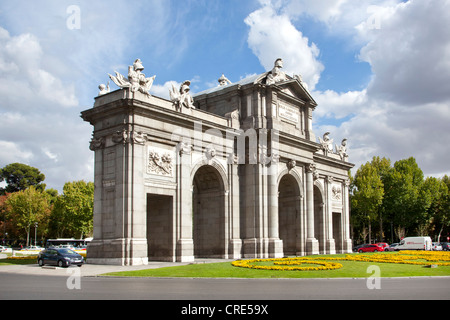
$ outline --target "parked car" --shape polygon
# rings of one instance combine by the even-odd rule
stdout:
[[[376,243],[377,245],[383,248],[383,251],[387,251],[385,249],[389,246],[388,243]]]
[[[359,249],[366,245],[367,244],[361,244],[359,245],[358,245],[354,247],[353,248],[353,252],[358,252]]]
[[[76,265],[80,267],[84,264],[84,258],[80,255],[74,251],[66,248],[49,248],[40,252],[38,258],[38,265],[43,266],[46,264],[52,265],[56,265],[60,267],[68,267],[71,265]]]
[[[431,245],[432,247],[432,242],[430,237],[428,236],[423,236],[419,237],[407,237],[401,240],[399,244],[396,248],[395,250],[397,251],[402,250],[432,250]]]
[[[376,244],[367,244],[362,247],[358,249],[359,254],[360,253],[365,252],[379,252],[384,251],[384,248],[381,247]]]
[[[4,252],[7,251],[7,248],[3,246],[0,246],[0,252]]]
[[[440,243],[442,247],[443,252],[444,251],[448,251],[450,250],[449,245],[449,243],[447,242],[442,242]]]
[[[26,247],[21,250],[28,251],[40,251],[44,250],[44,248],[37,246],[28,246],[30,247]]]
[[[443,249],[441,244],[437,242],[432,242],[432,250],[435,251],[442,251]]]
[[[385,251],[393,251],[397,250],[395,248],[400,244],[398,243],[393,243],[391,244],[387,247],[383,250]]]

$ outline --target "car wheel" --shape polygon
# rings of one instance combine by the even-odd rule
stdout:
[[[358,250],[359,254],[360,253],[364,252],[362,250]]]
[[[44,266],[44,263],[43,259],[39,259],[38,262],[39,266],[42,266],[40,267]]]
[[[58,262],[58,266],[61,267],[68,267],[68,265],[65,265],[63,260],[59,260]]]

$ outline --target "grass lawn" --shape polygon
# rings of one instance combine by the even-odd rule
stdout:
[[[343,264],[342,269],[332,270],[308,271],[288,271],[266,270],[253,269],[237,267],[232,266],[231,262],[217,263],[195,264],[190,265],[133,271],[110,273],[104,275],[111,276],[154,277],[187,277],[200,278],[204,277],[213,278],[366,278],[374,275],[373,272],[367,272],[369,266],[377,265],[380,269],[380,277],[401,277],[424,276],[450,276],[450,266],[439,266],[435,268],[424,267],[423,265],[417,265],[386,263],[351,261],[334,261]],[[333,255],[327,257],[343,257],[346,255]],[[264,262],[264,264],[271,264],[271,262]]]

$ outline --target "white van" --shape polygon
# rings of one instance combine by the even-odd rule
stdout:
[[[403,239],[402,239],[398,246],[395,247],[395,251],[404,250],[432,250],[432,241],[430,237],[407,237]]]

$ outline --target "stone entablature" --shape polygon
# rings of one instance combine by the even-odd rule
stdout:
[[[178,88],[172,88],[170,101],[127,86],[112,92],[104,92],[97,97],[93,108],[82,112],[82,118],[92,124],[94,129],[90,147],[95,153],[94,239],[88,249],[88,257],[91,262],[123,265],[144,264],[149,260],[180,261],[192,261],[196,257],[243,258],[258,257],[280,257],[287,253],[300,255],[322,253],[348,252],[352,249],[349,234],[348,172],[353,165],[349,163],[345,144],[330,150],[328,135],[318,143],[312,130],[312,114],[317,105],[299,76],[291,77],[280,72],[282,65],[278,58],[272,71],[233,83],[222,76],[217,87],[191,96],[188,80]],[[143,70],[140,59],[129,70]]]

